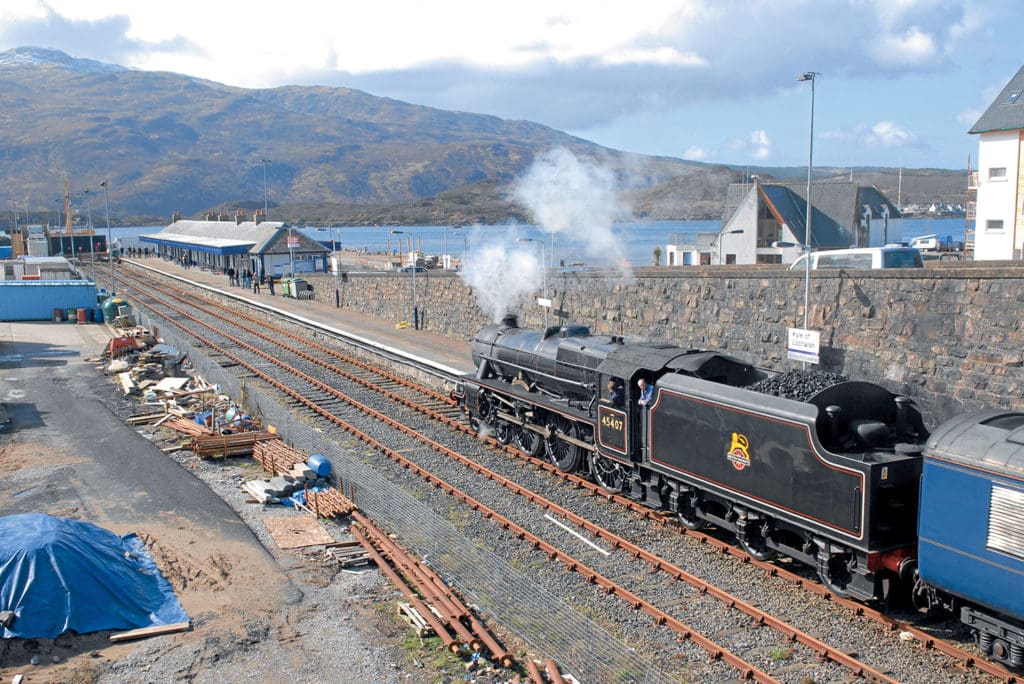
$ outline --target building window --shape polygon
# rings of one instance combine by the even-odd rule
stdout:
[[[1007,177],[1007,171],[1006,167],[990,167],[988,171],[988,180],[993,181],[1005,181]]]
[[[1003,231],[1004,224],[1003,220],[994,219],[990,219],[986,221],[986,233],[1002,233]]]
[[[782,258],[781,254],[757,254],[757,264],[782,264]]]

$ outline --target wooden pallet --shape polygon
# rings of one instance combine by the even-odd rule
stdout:
[[[397,604],[399,616],[403,618],[420,638],[426,637],[434,634],[434,630],[418,610],[408,603],[399,601]]]

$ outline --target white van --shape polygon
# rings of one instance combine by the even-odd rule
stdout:
[[[816,251],[811,253],[811,269],[881,269],[904,268],[923,268],[924,264],[920,252],[915,248],[900,246],[888,246],[884,247],[860,248]],[[806,268],[805,261],[808,255],[802,255],[789,267],[793,270],[802,270]]]
[[[938,251],[944,248],[944,242],[935,234],[930,234],[928,235],[924,235],[911,239],[910,246],[920,250],[933,251]]]

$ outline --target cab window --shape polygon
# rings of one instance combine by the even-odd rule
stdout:
[[[817,264],[817,268],[821,269],[840,268],[857,268],[868,269],[872,268],[872,255],[869,253],[861,253],[851,254],[822,254],[818,256]]]
[[[897,250],[893,251],[883,252],[883,268],[919,268],[923,267],[923,262],[919,252],[915,250]]]

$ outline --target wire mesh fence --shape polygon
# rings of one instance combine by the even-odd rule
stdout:
[[[664,682],[662,668],[644,659],[628,646],[502,559],[460,533],[449,522],[317,428],[301,420],[275,398],[262,391],[263,383],[240,377],[192,345],[174,330],[158,321],[161,337],[186,355],[195,371],[262,419],[264,425],[272,425],[288,444],[308,454],[321,453],[331,461],[333,476],[364,513],[399,538],[400,542],[426,559],[435,570],[503,628],[513,632],[544,657],[552,657],[565,669],[584,682]],[[143,313],[143,324],[152,326]]]

